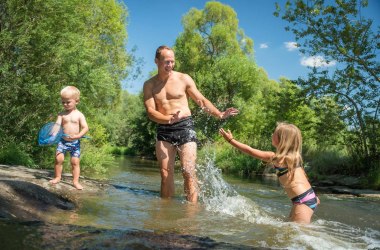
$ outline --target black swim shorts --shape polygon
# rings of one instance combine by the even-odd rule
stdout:
[[[188,117],[176,123],[172,124],[159,124],[157,127],[157,141],[165,141],[170,143],[176,146],[180,146],[186,143],[191,142],[197,142],[196,133],[194,127],[194,122],[191,117],[191,116]]]

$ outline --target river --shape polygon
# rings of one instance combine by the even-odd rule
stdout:
[[[116,188],[112,189],[102,196],[89,196],[81,201],[80,209],[74,212],[63,212],[51,222],[96,228],[118,230],[145,230],[157,233],[170,233],[208,237],[215,241],[251,247],[262,247],[288,249],[380,249],[380,201],[375,199],[346,197],[326,194],[319,194],[321,204],[317,209],[311,225],[299,225],[285,221],[292,206],[283,190],[275,180],[251,180],[228,176],[224,176],[215,166],[212,158],[206,160],[204,164],[199,165],[197,172],[201,186],[200,202],[197,206],[186,202],[183,192],[183,180],[178,166],[175,175],[176,194],[175,198],[169,200],[161,199],[159,195],[160,185],[159,169],[155,161],[144,160],[133,158],[118,158],[106,177]]]

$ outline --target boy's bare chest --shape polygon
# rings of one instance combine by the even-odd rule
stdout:
[[[62,115],[62,118],[63,124],[67,124],[72,123],[70,124],[75,124],[79,123],[79,116],[75,114],[68,114],[66,115]]]

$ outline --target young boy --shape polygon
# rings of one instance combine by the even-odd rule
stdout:
[[[61,178],[65,153],[69,150],[71,157],[71,161],[73,181],[73,186],[80,191],[84,188],[79,184],[80,168],[80,138],[88,132],[88,126],[85,117],[76,107],[79,102],[80,96],[80,92],[75,86],[67,86],[61,90],[60,94],[64,111],[59,113],[56,123],[62,125],[64,134],[69,135],[62,138],[57,147],[55,159],[55,178],[49,182],[52,184],[60,183]]]

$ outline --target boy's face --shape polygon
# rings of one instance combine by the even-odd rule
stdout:
[[[67,98],[61,97],[61,101],[63,106],[66,111],[70,111],[76,108],[76,106],[78,102],[78,101],[72,98]]]

